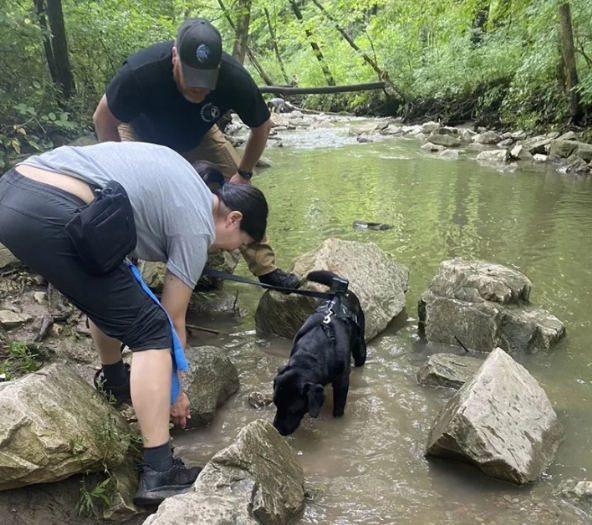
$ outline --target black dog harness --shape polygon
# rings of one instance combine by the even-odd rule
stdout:
[[[320,326],[325,334],[334,345],[336,343],[336,339],[334,329],[332,328],[331,321],[333,318],[341,320],[345,322],[350,321],[354,323],[359,328],[358,318],[356,314],[352,313],[343,303],[340,296],[336,295],[334,298],[317,308],[316,312],[326,314]]]

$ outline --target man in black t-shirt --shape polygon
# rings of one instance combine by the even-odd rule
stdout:
[[[232,183],[249,184],[255,166],[265,148],[270,128],[270,113],[252,77],[239,63],[222,50],[222,40],[216,28],[204,19],[188,19],[180,27],[175,41],[160,42],[141,50],[128,58],[108,87],[95,112],[93,118],[99,141],[141,141],[164,145],[180,153],[192,164],[201,159],[214,163]],[[277,268],[273,251],[266,238],[262,242],[244,247],[241,251],[252,273],[264,283],[291,288],[299,286],[297,277]],[[251,130],[241,160],[215,123],[229,110],[234,111]]]

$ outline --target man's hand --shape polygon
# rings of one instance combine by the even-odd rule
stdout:
[[[181,391],[175,402],[171,407],[170,413],[173,424],[183,429],[185,428],[187,423],[187,419],[191,419],[190,412],[190,403],[187,395]]]
[[[229,179],[229,182],[235,184],[251,185],[251,181],[244,178],[237,172]]]

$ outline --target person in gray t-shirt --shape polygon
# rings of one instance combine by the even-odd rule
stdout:
[[[25,160],[0,178],[0,242],[27,266],[48,280],[88,317],[93,338],[99,352],[102,368],[95,380],[97,388],[120,404],[131,397],[144,440],[144,459],[138,492],[134,500],[138,505],[159,504],[165,497],[188,490],[199,473],[199,468],[187,469],[180,460],[173,460],[169,442],[169,417],[183,429],[190,414],[188,398],[182,391],[171,406],[172,336],[169,317],[183,346],[186,341],[185,318],[190,298],[211,249],[231,250],[262,239],[265,234],[268,209],[265,197],[257,188],[227,183],[214,195],[190,164],[173,150],[152,144],[108,142],[93,146],[60,148]],[[164,261],[167,267],[161,300],[164,310],[144,292],[125,261],[109,273],[98,275],[86,267],[64,226],[94,199],[93,189],[103,187],[111,181],[116,181],[124,188],[131,204],[137,232],[137,244],[131,255],[147,261]],[[131,372],[122,361],[120,351],[121,341],[134,352]]]

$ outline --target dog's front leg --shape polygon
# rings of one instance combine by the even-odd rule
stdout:
[[[346,404],[349,386],[349,370],[338,376],[332,383],[334,402],[333,413],[334,417],[339,417],[343,416]]]

